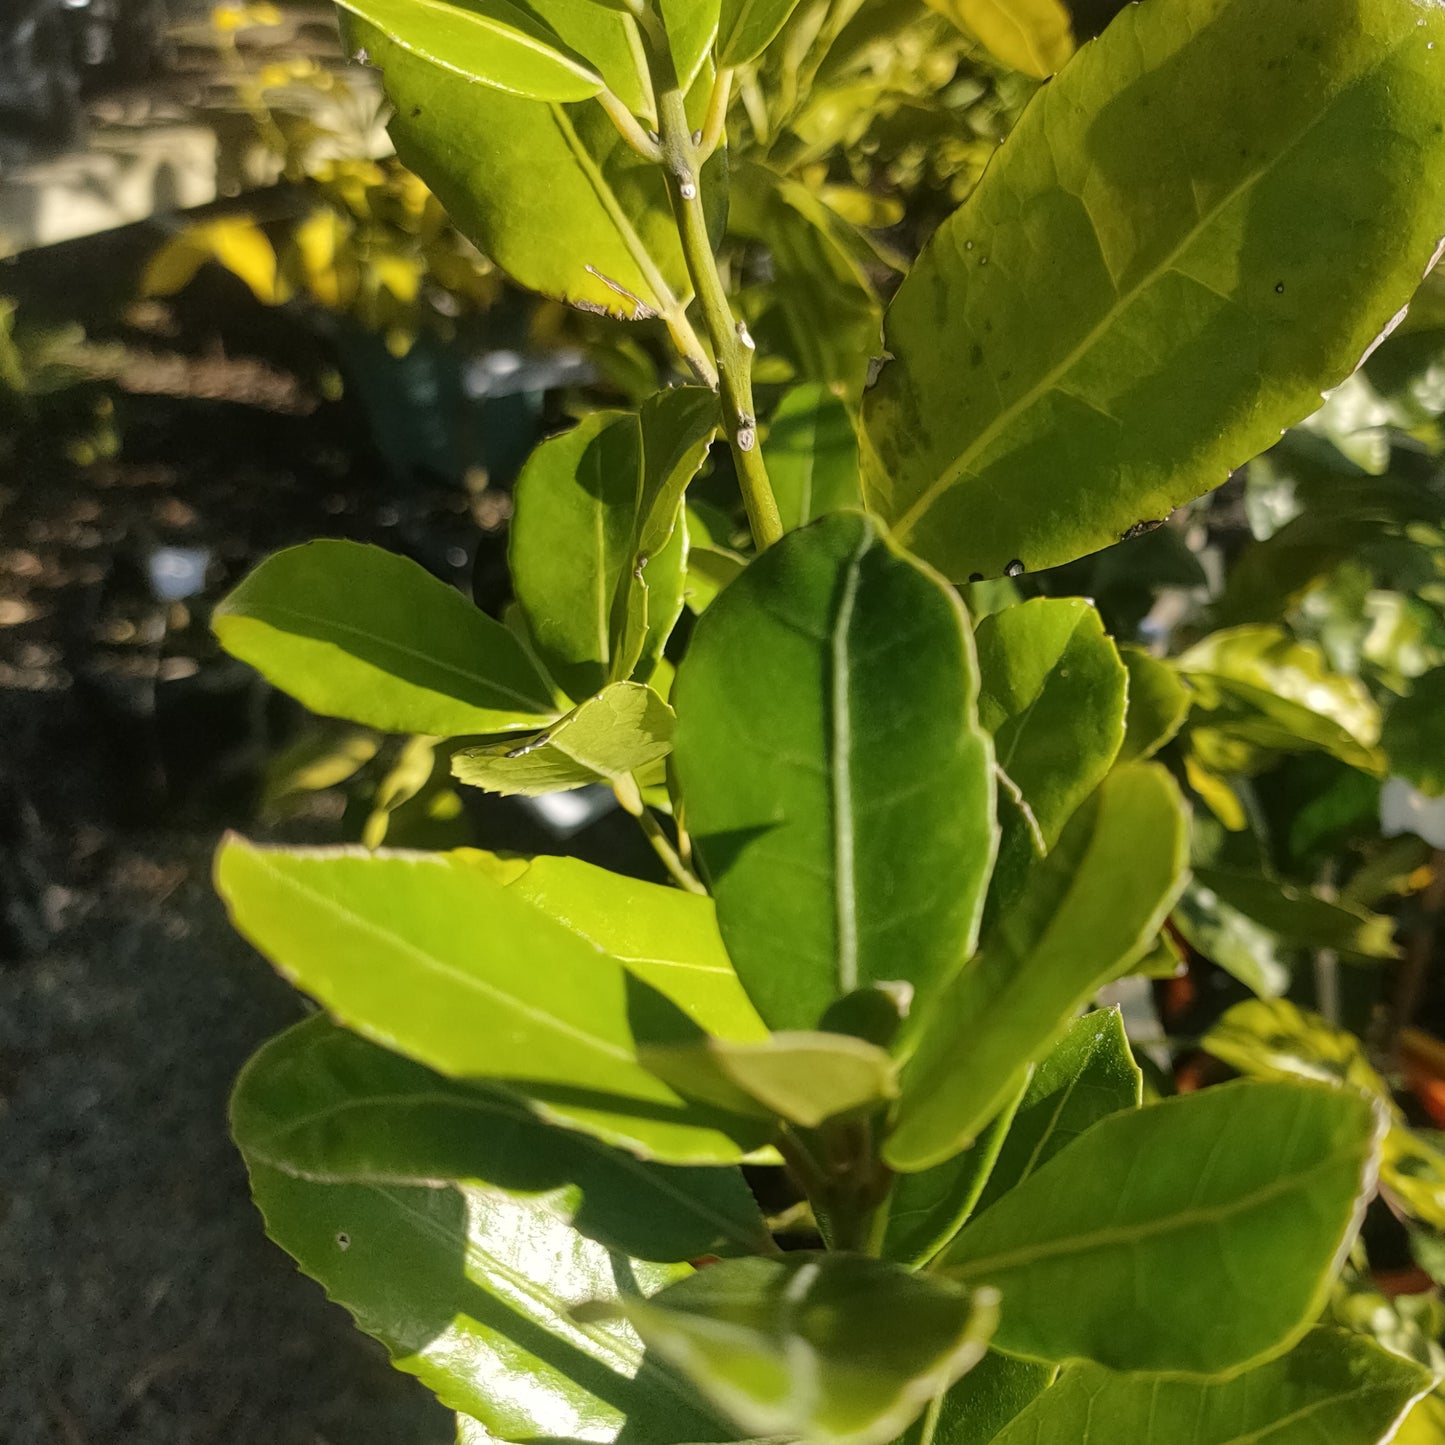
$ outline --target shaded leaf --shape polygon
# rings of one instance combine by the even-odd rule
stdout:
[[[1112,773],[1069,823],[1052,852],[1034,866],[1016,902],[990,930],[977,957],[955,979],[927,1019],[918,1049],[906,1066],[896,1125],[882,1152],[890,1166],[903,1172],[928,1168],[967,1146],[1019,1085],[1022,1069],[1044,1057],[1078,1009],[1101,987],[1147,953],[1181,887],[1187,856],[1187,825],[1182,802],[1171,777],[1155,764],[1133,764]],[[956,1046],[960,1036],[971,1040],[967,1050]]]
[[[768,1253],[772,1246],[764,1222],[739,1170],[715,1168],[674,1168],[641,1161],[582,1135],[543,1124],[520,1103],[499,1090],[457,1083],[315,1016],[278,1035],[253,1056],[240,1075],[231,1102],[231,1130],[247,1159],[315,1183],[358,1183],[435,1186],[460,1181],[479,1183],[517,1195],[546,1196],[546,1206],[592,1240],[637,1257],[673,1263],[705,1254]]]
[[[846,406],[824,386],[813,384],[794,388],[785,395],[774,413],[763,450],[771,482],[785,530],[792,530],[830,512],[861,506],[857,436]]]
[[[1119,655],[1128,673],[1128,703],[1125,721],[1125,737],[1119,753],[1119,761],[1124,762],[1149,758],[1176,736],[1188,715],[1191,705],[1191,695],[1171,664],[1157,659],[1138,647],[1119,647]]]
[[[970,1285],[994,1284],[1009,1302],[996,1337],[999,1348],[1031,1358],[1056,1361],[1083,1358],[1118,1370],[1221,1374],[1263,1359],[1301,1337],[1320,1312],[1373,1185],[1382,1119],[1375,1107],[1356,1095],[1314,1086],[1248,1082],[1222,1086],[1105,1118],[966,1227],[943,1258],[946,1274]]]
[[[1276,998],[1288,988],[1291,975],[1277,936],[1221,899],[1214,891],[1192,880],[1186,886],[1171,917],[1186,943],[1202,956],[1219,966],[1262,998]]]
[[[1010,1421],[1053,1381],[1055,1367],[1015,1358],[990,1350],[979,1364],[944,1394],[901,1440],[899,1445],[988,1445]]]
[[[724,1261],[647,1300],[620,1300],[594,1313],[624,1313],[650,1347],[686,1375],[706,1397],[752,1434],[805,1438],[812,1445],[884,1445],[908,1424],[928,1400],[981,1360],[998,1311],[992,1291],[969,1292],[883,1261],[853,1255],[795,1253],[780,1261],[760,1259]]]
[[[868,500],[905,544],[955,578],[1002,574],[1013,560],[1035,571],[1096,550],[1211,488],[1319,406],[1321,392],[1344,379],[1413,293],[1440,240],[1445,174],[1445,13],[1401,0],[1157,0],[1127,8],[1034,99],[964,206],[937,231],[888,309],[884,345],[893,357],[864,399]]]
[[[413,562],[375,547],[327,539],[287,549],[265,560],[215,608],[211,625],[225,648],[317,713],[345,718],[388,731],[448,736],[546,727],[559,712],[551,687],[513,636],[502,626]]]
[[[1432,1383],[1427,1371],[1362,1337],[1335,1330],[1312,1330],[1290,1353],[1225,1382],[1201,1382],[1113,1374],[1094,1365],[1074,1365],[997,1437],[997,1445],[1108,1445],[1127,1440],[1133,1445],[1250,1445],[1267,1440],[1273,1445],[1373,1445],[1394,1437],[1392,1428]]]
[[[870,983],[905,981],[921,1000],[942,985],[971,951],[995,844],[990,748],[974,717],[976,676],[966,618],[952,590],[891,546],[864,515],[841,512],[785,537],[745,569],[700,619],[673,691],[679,719],[674,759],[694,843],[716,898],[720,928],[741,979],[770,1027],[812,1028],[834,1000]]]
[[[1415,679],[1409,695],[1393,702],[1384,722],[1381,743],[1393,774],[1404,778],[1427,797],[1436,798],[1445,795],[1445,668],[1437,668]]]
[[[983,617],[974,633],[980,674],[979,718],[994,736],[998,764],[1017,788],[1037,823],[1046,846],[1052,845],[1075,808],[1091,793],[1111,767],[1123,741],[1128,675],[1095,609],[1085,599],[1038,598]]]

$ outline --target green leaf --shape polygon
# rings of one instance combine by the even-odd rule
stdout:
[[[471,81],[493,86],[520,96],[549,101],[580,101],[596,95],[603,85],[600,77],[568,49],[559,36],[509,0],[358,0],[339,0],[343,7],[368,22],[403,49]]]
[[[1393,1428],[1432,1384],[1429,1372],[1359,1336],[1336,1330],[1312,1330],[1289,1354],[1225,1382],[1201,1382],[1112,1374],[1093,1365],[1073,1365],[998,1437],[995,1445],[1153,1445],[1252,1445],[1267,1440],[1272,1445],[1375,1445],[1394,1436]]]
[[[717,49],[719,67],[735,67],[754,59],[763,52],[783,27],[800,0],[722,0]]]
[[[452,759],[452,772],[461,782],[502,794],[535,796],[603,781],[620,782],[669,753],[675,720],[672,711],[649,686],[626,682],[612,684],[533,738],[461,749]]]
[[[766,1142],[767,1129],[684,1101],[637,1060],[640,1045],[686,1041],[698,1032],[684,1014],[599,948],[559,923],[463,854],[362,854],[346,850],[277,850],[257,848],[232,836],[219,851],[215,879],[235,926],[294,984],[318,1000],[340,1023],[449,1077],[500,1082],[532,1101],[542,1117],[584,1130],[640,1155],[674,1163],[731,1163]]]
[[[924,1265],[950,1241],[974,1211],[996,1164],[1029,1078],[1027,1070],[1018,1091],[989,1124],[973,1146],[926,1170],[894,1176],[886,1205],[886,1220],[881,1255],[915,1269]]]
[[[1035,97],[964,206],[940,228],[894,298],[884,325],[889,362],[865,398],[865,489],[899,540],[955,578],[1001,574],[1014,562],[1036,571],[1094,551],[1210,489],[1318,407],[1322,391],[1342,381],[1409,299],[1440,240],[1445,202],[1445,10],[1397,0],[1156,0],[1128,8]]]
[[[1054,1367],[1018,1359],[990,1350],[979,1364],[944,1394],[901,1440],[899,1445],[990,1445],[1007,1423],[1049,1386],[1055,1373]]]
[[[520,285],[585,309],[632,320],[676,312],[690,289],[661,169],[632,150],[596,101],[573,106],[521,98],[475,83],[400,48],[373,27],[355,20],[346,28],[350,45],[364,49],[371,64],[379,68],[394,113],[388,127],[400,158],[438,197],[452,222]],[[726,158],[720,150],[703,173],[704,195],[725,196]],[[589,4],[599,23],[622,19]],[[568,33],[549,11],[554,30]]]
[[[1377,774],[1384,770],[1377,748],[1381,725],[1378,709],[1360,680],[1333,671],[1319,646],[1294,640],[1278,626],[1242,626],[1213,633],[1180,656],[1177,666],[1195,688],[1195,707],[1211,712],[1207,726],[1252,747],[1291,752],[1318,748],[1355,767]],[[1206,725],[1202,717],[1195,733]]]
[[[1036,863],[1015,903],[990,930],[977,957],[957,976],[926,1022],[918,1050],[905,1068],[895,1131],[884,1146],[884,1158],[897,1171],[931,1168],[970,1143],[1016,1088],[1023,1068],[1043,1058],[1077,1011],[1103,984],[1112,981],[1148,952],[1182,884],[1187,855],[1187,821],[1177,787],[1160,766],[1146,763],[1117,768],[1074,816],[1048,857]],[[965,1050],[956,1045],[960,1036],[971,1042]]]
[[[1138,1108],[1142,1100],[1143,1078],[1131,1052],[1119,1009],[1093,1010],[1072,1024],[1052,1051],[1033,1072],[976,1207],[979,1215],[1032,1175],[1071,1142],[1102,1119],[1121,1111]]]
[[[719,25],[720,0],[657,0],[679,82],[684,90],[689,89],[698,77],[717,37]]]
[[[1275,998],[1289,987],[1291,972],[1278,937],[1224,901],[1212,891],[1191,879],[1186,885],[1171,917],[1186,943],[1199,954],[1219,966],[1262,998]]]
[[[1293,947],[1312,949],[1332,949],[1345,958],[1361,962],[1399,958],[1400,951],[1394,940],[1395,920],[1389,916],[1321,898],[1307,890],[1259,875],[1215,868],[1195,868],[1195,883]]]
[[[1103,1119],[967,1226],[943,1258],[944,1273],[969,1285],[996,1285],[1008,1302],[996,1341],[1007,1352],[1047,1361],[1090,1359],[1111,1369],[1217,1375],[1265,1359],[1299,1339],[1321,1311],[1373,1185],[1383,1116],[1357,1095],[1314,1086],[1247,1082],[1221,1086]]]
[[[515,638],[505,628],[413,562],[371,546],[326,539],[287,549],[265,560],[216,607],[211,624],[222,645],[314,711],[390,731],[450,736],[546,727],[560,712],[551,688]]]
[[[576,1133],[549,1126],[504,1092],[455,1082],[316,1016],[292,1027],[263,1046],[243,1069],[231,1100],[231,1129],[247,1159],[312,1182],[437,1186],[465,1180],[520,1195],[548,1196],[548,1205],[588,1238],[637,1258],[673,1263],[706,1254],[765,1253],[772,1248],[765,1224],[739,1170],[714,1168],[681,1169],[647,1163]]]
[[[1126,762],[1150,758],[1176,736],[1188,715],[1192,696],[1171,664],[1157,659],[1138,647],[1124,646],[1119,648],[1120,657],[1128,672],[1128,704],[1125,722],[1125,734],[1118,761]]]
[[[832,1118],[875,1108],[897,1097],[895,1064],[883,1049],[860,1039],[836,1033],[779,1032],[760,1042],[742,1043],[711,1039],[695,1044],[643,1049],[641,1056],[647,1067],[683,1094],[740,1114],[756,1111],[766,1118],[779,1117],[805,1128],[815,1128]]]
[[[998,61],[1037,79],[1045,79],[1059,71],[1075,52],[1070,13],[1059,0],[927,0],[931,7],[977,37]]]
[[[655,123],[655,109],[649,87],[642,76],[644,70],[636,28],[630,17],[616,9],[592,0],[526,0],[527,5],[575,52],[590,61],[610,89],[633,114]]]
[[[1445,796],[1445,668],[1437,668],[1415,679],[1409,695],[1394,702],[1385,718],[1381,741],[1392,774],[1404,778],[1429,798]]]
[[[814,384],[793,388],[783,398],[773,416],[763,451],[785,530],[793,530],[827,513],[861,506],[857,436],[846,406],[823,385]]]
[[[678,724],[674,759],[694,843],[717,900],[721,932],[744,984],[770,1027],[812,1028],[835,999],[874,982],[906,981],[921,1001],[944,984],[971,951],[995,844],[991,750],[975,719],[976,675],[967,620],[954,592],[891,545],[860,513],[840,513],[784,537],[749,566],[701,617],[674,687]]]
[[[811,1445],[885,1445],[935,1396],[982,1359],[997,1313],[997,1298],[991,1291],[969,1292],[886,1262],[856,1255],[794,1253],[784,1260],[752,1259],[725,1261],[645,1300],[624,1299],[588,1315],[624,1314],[651,1349],[691,1380],[702,1394],[754,1435],[804,1438]]]
[[[251,1188],[270,1235],[367,1332],[385,1344],[397,1368],[417,1376],[448,1407],[466,1412],[499,1440],[647,1441],[649,1445],[682,1445],[730,1438],[668,1373],[647,1363],[634,1333],[609,1322],[578,1324],[569,1315],[570,1305],[587,1296],[610,1298],[625,1290],[650,1292],[686,1273],[686,1266],[644,1264],[607,1251],[572,1228],[565,1205],[556,1196],[519,1194],[482,1186],[423,1188],[369,1184],[316,1184],[252,1162]]]
[[[572,858],[541,856],[531,860],[511,885],[520,896],[624,965],[628,971],[670,999],[712,1037],[737,1042],[755,1042],[767,1039],[768,1031],[739,982],[718,931],[712,899],[628,877]]]
[[[1123,742],[1128,674],[1095,609],[1082,598],[1038,598],[982,618],[975,633],[980,675],[979,718],[993,735],[998,763],[1018,789],[1039,826],[1045,845],[1052,846],[1071,814],[1102,780],[1114,761]]]

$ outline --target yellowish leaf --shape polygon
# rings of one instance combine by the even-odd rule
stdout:
[[[927,0],[931,7],[977,38],[995,58],[1014,69],[1043,80],[1058,71],[1074,53],[1075,45],[1068,11],[1060,0]]]

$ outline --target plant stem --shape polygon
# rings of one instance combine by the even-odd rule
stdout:
[[[703,163],[714,153],[725,137],[726,121],[732,91],[733,69],[725,68],[717,73],[709,100],[709,106],[703,129],[699,160]]]
[[[753,343],[745,325],[733,317],[708,233],[701,188],[702,134],[696,140],[687,116],[684,94],[678,85],[667,48],[653,44],[649,51],[658,78],[658,111],[663,161],[684,255],[713,350],[722,402],[722,425],[730,445],[755,544],[761,550],[782,537],[781,521],[758,444],[751,378]]]
[[[609,90],[603,89],[596,98],[621,136],[635,152],[644,158],[655,163],[661,161],[662,153],[659,144],[651,138],[624,104]]]
[[[630,779],[613,783],[613,790],[622,808],[637,820],[644,834],[673,879],[681,888],[692,893],[705,894],[706,888],[679,855],[653,811],[644,804],[635,783]]]

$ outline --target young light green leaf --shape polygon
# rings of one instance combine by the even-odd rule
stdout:
[[[1182,885],[1187,858],[1187,818],[1175,783],[1159,765],[1145,763],[1116,769],[1076,814],[1047,858],[1037,863],[1013,906],[992,926],[977,957],[956,978],[927,1019],[917,1052],[906,1066],[895,1130],[884,1146],[884,1157],[898,1171],[930,1168],[968,1145],[1018,1086],[1022,1069],[1043,1058],[1077,1010],[1105,983],[1117,977],[1149,949]]]
[[[672,1163],[731,1163],[767,1142],[767,1128],[685,1101],[638,1062],[640,1045],[687,1041],[699,1032],[669,1001],[579,934],[563,926],[463,854],[368,854],[342,849],[285,850],[257,848],[232,836],[217,854],[216,882],[234,924],[295,985],[315,997],[341,1024],[452,1078],[496,1081],[531,1100],[540,1114],[651,1158]]]
[[[370,24],[402,48],[469,81],[482,83],[520,96],[547,101],[581,101],[599,93],[603,80],[555,32],[510,0],[343,0],[338,3]]]
[[[712,1039],[692,1044],[644,1048],[640,1054],[647,1067],[681,1093],[736,1113],[758,1112],[765,1118],[779,1117],[805,1128],[816,1128],[829,1119],[879,1107],[897,1096],[896,1068],[886,1051],[864,1040],[837,1033],[779,1032],[760,1042],[743,1043]]]
[[[386,730],[442,737],[543,728],[560,712],[550,685],[513,636],[501,625],[411,561],[378,548],[328,539],[287,549],[265,560],[216,607],[211,624],[222,645],[314,711]]]
[[[1039,91],[963,207],[939,229],[893,300],[884,327],[888,363],[865,399],[865,488],[898,539],[956,579],[1051,566],[1103,547],[1212,487],[1318,407],[1321,391],[1342,381],[1410,298],[1440,241],[1445,200],[1445,10],[1400,0],[1153,0],[1123,9],[1109,29]]]
[[[717,46],[718,63],[720,67],[735,67],[754,59],[764,51],[781,29],[800,0],[722,0]]]
[[[614,683],[571,711],[544,732],[520,743],[515,741],[464,748],[452,756],[452,773],[462,782],[502,794],[535,796],[594,783],[621,781],[670,753],[675,720],[671,708],[649,687],[636,683]]]
[[[1316,1329],[1286,1355],[1226,1381],[1204,1382],[1112,1373],[1089,1364],[1071,1366],[996,1438],[996,1445],[1168,1445],[1375,1445],[1394,1438],[1394,1428],[1433,1382],[1428,1371],[1361,1336],[1331,1329]]]
[[[967,620],[953,591],[890,544],[862,514],[841,512],[785,537],[750,565],[701,617],[673,691],[679,721],[674,754],[690,831],[717,900],[719,924],[740,978],[772,1028],[811,1028],[835,999],[871,983],[905,981],[922,1001],[945,983],[971,951],[995,843],[991,749],[975,718],[976,675]]]
[[[626,108],[653,126],[656,121],[654,100],[647,82],[635,26],[625,9],[592,0],[526,0],[527,5],[577,54],[586,58]]]
[[[1138,1108],[1142,1100],[1143,1077],[1133,1057],[1118,1008],[1092,1011],[1073,1023],[1052,1051],[1033,1072],[980,1197],[976,1212],[981,1214],[1098,1121],[1120,1111]]]
[[[482,1186],[418,1188],[390,1185],[312,1183],[253,1161],[250,1186],[271,1238],[388,1350],[396,1367],[417,1376],[446,1406],[465,1412],[498,1440],[584,1440],[610,1443],[623,1435],[668,1445],[727,1439],[730,1432],[668,1374],[648,1363],[634,1332],[609,1321],[578,1325],[568,1308],[585,1297],[615,1298],[624,1290],[652,1291],[687,1274],[686,1266],[646,1264],[612,1253],[574,1230],[556,1196],[520,1194]]]
[[[643,981],[667,997],[710,1036],[734,1042],[766,1041],[768,1032],[738,980],[718,932],[714,903],[710,898],[635,879],[571,858],[541,855],[529,862],[511,884],[517,892],[545,914],[593,943]]]
[[[1191,694],[1171,664],[1157,659],[1137,646],[1119,647],[1119,655],[1128,673],[1128,703],[1125,721],[1125,734],[1118,761],[1125,762],[1150,758],[1176,736],[1188,715],[1191,705]]]
[[[1378,1108],[1359,1096],[1317,1086],[1249,1082],[1227,1085],[1104,1118],[967,1226],[943,1258],[944,1273],[969,1285],[996,1285],[1008,1302],[996,1340],[1008,1352],[1043,1361],[1092,1360],[1111,1369],[1218,1375],[1267,1359],[1300,1338],[1320,1312],[1373,1189],[1383,1118]]]
[[[881,1255],[915,1269],[924,1265],[950,1241],[974,1211],[996,1164],[1031,1074],[1026,1070],[1021,1087],[990,1122],[973,1146],[926,1170],[895,1175],[885,1207],[887,1212]]]
[[[997,1316],[997,1296],[990,1290],[969,1292],[889,1263],[857,1255],[794,1253],[783,1260],[751,1259],[724,1261],[647,1299],[625,1299],[587,1311],[588,1318],[622,1315],[634,1324],[645,1343],[745,1430],[761,1436],[800,1437],[813,1445],[884,1445],[905,1428],[925,1404],[981,1360]]]
[[[231,1130],[247,1159],[310,1182],[432,1186],[467,1180],[518,1195],[548,1195],[548,1206],[588,1238],[637,1258],[673,1263],[706,1254],[767,1253],[772,1247],[764,1222],[739,1170],[717,1168],[675,1168],[646,1163],[580,1134],[543,1124],[526,1107],[500,1090],[455,1082],[316,1016],[280,1033],[252,1057],[239,1077],[231,1102]]]
[[[978,38],[998,61],[1037,79],[1046,79],[1061,69],[1075,51],[1070,14],[1060,0],[928,0],[930,6]]]
[[[1018,1359],[990,1350],[981,1362],[929,1408],[900,1441],[898,1445],[990,1445],[1006,1425],[1050,1385],[1056,1372],[1055,1367]]]
[[[1095,609],[1083,598],[1038,598],[983,617],[974,633],[980,672],[979,718],[993,735],[998,764],[1017,787],[1040,829],[1045,846],[1051,846],[1078,805],[1092,792],[1113,764],[1124,739],[1128,674]]]
[[[784,396],[773,416],[763,452],[785,530],[792,530],[830,512],[861,506],[857,434],[845,404],[824,386],[814,384],[794,388]]]

